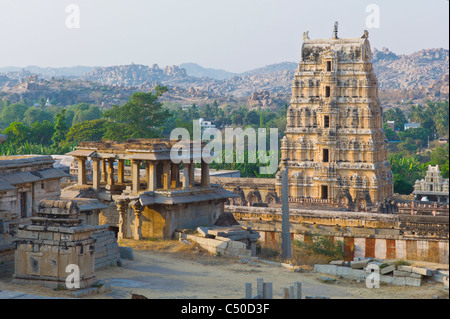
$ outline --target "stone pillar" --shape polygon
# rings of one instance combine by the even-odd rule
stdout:
[[[107,182],[107,174],[106,159],[102,159],[102,167],[101,182],[106,184]]]
[[[157,166],[157,162],[148,162],[146,163],[147,177],[147,190],[152,192],[156,191],[157,187],[157,178],[156,180],[157,174],[157,169],[156,171]]]
[[[179,185],[179,179],[180,171],[179,164],[172,163],[171,166],[171,188],[177,188]]]
[[[184,164],[183,173],[183,188],[184,190],[188,190],[190,186],[189,175],[189,164]]]
[[[203,161],[202,160],[201,167],[201,186],[205,188],[209,188],[210,186],[210,177],[209,168],[209,164]]]
[[[135,214],[135,218],[134,227],[135,228],[134,235],[134,239],[137,240],[141,240],[142,238],[142,213],[144,209],[145,208],[140,205],[139,201],[137,201],[132,205]]]
[[[195,166],[193,162],[189,165],[189,183],[190,187],[194,187],[195,183]]]
[[[108,159],[108,172],[107,185],[113,186],[115,184],[114,173],[114,159]]]
[[[125,171],[124,159],[119,159],[118,162],[118,182],[119,184],[123,184],[125,181],[124,175]]]
[[[121,239],[125,239],[128,237],[127,230],[127,212],[129,201],[125,200],[120,200],[116,203],[119,213],[119,227],[118,238]]]
[[[170,163],[168,162],[164,162],[163,165],[163,188],[166,190],[170,189],[171,184],[170,169]]]
[[[85,185],[87,184],[86,177],[86,157],[77,157],[78,165],[78,185]]]
[[[288,168],[286,160],[283,160],[281,175],[282,173],[282,235],[281,233],[282,241],[282,258],[284,261],[291,260],[292,256],[291,257],[292,252],[291,243],[289,207],[289,179]]]
[[[132,160],[131,164],[132,166],[132,192],[134,193],[138,193],[140,188],[140,162],[142,161],[136,160]]]
[[[99,190],[100,190],[101,169],[100,168],[100,159],[98,158],[92,158],[93,162],[93,188],[98,191]]]

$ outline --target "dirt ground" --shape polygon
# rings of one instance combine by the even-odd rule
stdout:
[[[114,267],[95,272],[97,279],[103,280],[111,285],[113,291],[100,295],[84,297],[88,299],[131,299],[131,293],[143,295],[150,299],[239,299],[245,297],[245,283],[251,282],[255,292],[257,278],[263,278],[265,282],[273,282],[274,299],[282,298],[282,287],[288,287],[298,281],[302,282],[303,296],[323,296],[335,299],[432,299],[436,296],[443,298],[448,298],[448,291],[443,290],[443,284],[429,283],[424,283],[422,287],[403,287],[382,285],[380,289],[367,289],[365,283],[341,279],[328,275],[309,272],[296,272],[280,267],[260,263],[250,264],[241,262],[236,258],[209,255],[196,246],[183,247],[178,244],[169,242],[164,244],[146,243],[135,245],[134,250],[134,261],[124,261],[122,267]],[[20,292],[34,295],[50,297],[68,298],[68,292],[63,290],[59,291],[35,286],[25,286],[12,284],[10,276],[0,278],[0,290]],[[320,279],[324,277],[334,278],[336,282],[326,283]]]

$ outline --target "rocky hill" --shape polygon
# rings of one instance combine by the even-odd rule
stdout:
[[[291,94],[291,83],[297,68],[297,62],[286,62],[272,65],[239,74],[213,69],[204,68],[195,64],[184,64],[180,66],[169,66],[162,68],[157,65],[148,66],[133,64],[129,65],[94,68],[81,76],[58,82],[58,78],[50,79],[43,76],[47,81],[33,79],[32,84],[28,78],[34,74],[26,69],[17,70],[9,69],[8,73],[0,74],[0,93],[4,96],[13,96],[23,98],[46,97],[50,94],[55,97],[68,96],[72,100],[102,100],[104,104],[119,103],[134,91],[150,91],[157,84],[167,85],[172,92],[167,96],[177,103],[209,103],[214,100],[229,101],[244,101],[248,107],[266,107],[275,108],[288,102]],[[375,49],[373,53],[373,64],[380,86],[380,96],[382,103],[389,104],[407,100],[417,103],[424,99],[446,99],[449,94],[449,51],[444,49],[427,49],[408,55],[398,55],[385,48],[381,50]],[[59,74],[64,73],[63,69],[40,68],[48,74]],[[79,67],[66,72],[79,72],[83,69]],[[78,93],[81,98],[76,98]]]
[[[436,81],[441,81],[445,75],[449,73],[449,51],[444,49],[430,49],[424,50],[408,55],[397,55],[385,48],[380,51],[375,49],[373,55],[373,61],[374,69],[380,84],[380,89],[384,90],[389,89],[402,89],[411,90],[428,88],[434,85]]]
[[[179,67],[185,69],[187,74],[192,77],[203,78],[208,78],[216,80],[225,80],[230,78],[234,76],[236,74],[234,73],[223,70],[210,68],[205,68],[197,64],[193,63],[185,63],[180,65],[179,66]]]

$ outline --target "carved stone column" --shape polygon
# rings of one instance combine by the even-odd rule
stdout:
[[[132,189],[133,193],[138,193],[140,188],[140,165],[141,161],[137,160],[132,160],[132,164],[131,162],[132,168]]]
[[[78,164],[78,185],[85,185],[87,184],[86,177],[86,157],[76,157]]]
[[[128,238],[127,229],[127,211],[129,203],[129,200],[120,200],[116,203],[119,213],[119,229],[118,238],[120,239],[124,239]]]
[[[99,189],[100,191],[100,181],[101,177],[100,164],[100,159],[98,158],[92,158],[93,162],[93,188],[98,191]]]
[[[135,201],[132,205],[135,215],[135,221],[134,225],[135,229],[134,234],[134,239],[137,240],[141,240],[142,238],[142,213],[145,207],[142,206],[139,201]]]
[[[108,159],[108,173],[107,184],[111,186],[113,186],[115,182],[114,175],[114,159]]]
[[[119,159],[118,162],[118,182],[119,184],[123,184],[125,180],[124,179],[124,174],[125,168],[124,161],[123,159]]]

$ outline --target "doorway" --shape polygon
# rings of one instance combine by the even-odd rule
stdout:
[[[322,185],[321,188],[321,199],[327,200],[328,198],[328,186]]]

